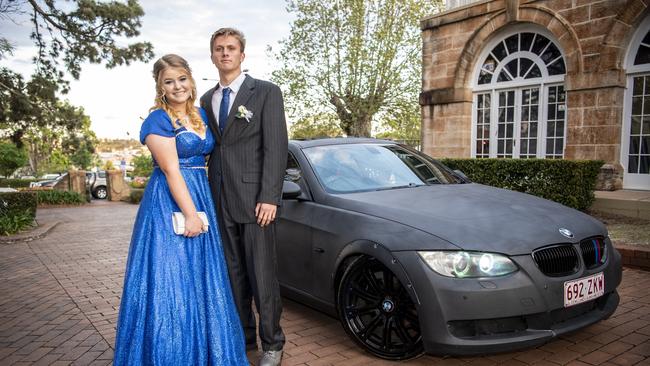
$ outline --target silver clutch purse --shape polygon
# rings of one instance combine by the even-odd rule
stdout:
[[[185,218],[182,212],[172,212],[172,221],[174,233],[178,235],[183,235],[185,230]],[[208,232],[209,224],[206,213],[202,211],[196,212],[203,223],[205,228],[204,232]]]

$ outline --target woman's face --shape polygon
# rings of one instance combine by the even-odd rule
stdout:
[[[162,90],[164,91],[164,95],[167,102],[172,108],[184,106],[185,102],[190,98],[192,87],[190,79],[185,70],[181,68],[167,68],[162,73]]]

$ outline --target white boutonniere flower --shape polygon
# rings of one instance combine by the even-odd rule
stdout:
[[[248,122],[250,122],[250,118],[254,117],[253,116],[253,114],[251,111],[247,110],[245,106],[244,105],[240,105],[237,110],[236,118],[243,119],[244,119]]]

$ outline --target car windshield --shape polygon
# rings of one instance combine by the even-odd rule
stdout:
[[[311,147],[303,150],[321,183],[329,193],[345,193],[380,190],[416,187],[424,185],[461,183],[462,180],[453,175],[446,167],[426,156],[407,149],[398,145],[388,144],[348,144]]]

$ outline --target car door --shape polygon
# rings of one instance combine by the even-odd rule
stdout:
[[[287,199],[283,200],[276,226],[277,236],[276,244],[278,268],[278,277],[282,286],[302,292],[310,292],[312,279],[312,234],[311,223],[313,214],[311,209],[312,203],[310,197],[309,189],[302,175],[302,171],[297,161],[291,152],[289,152],[285,180],[290,180],[300,185],[302,192],[300,199]]]

